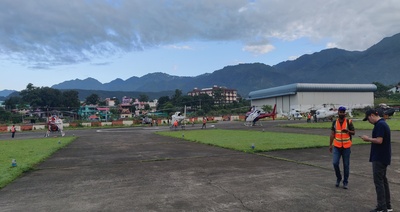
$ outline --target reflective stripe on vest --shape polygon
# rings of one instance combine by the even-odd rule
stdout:
[[[342,132],[343,129],[348,129],[347,122],[347,121],[345,118],[342,125],[341,126],[338,118],[336,121],[335,131],[334,146],[340,148],[350,148],[351,146],[352,141],[351,140],[350,135],[351,134]]]

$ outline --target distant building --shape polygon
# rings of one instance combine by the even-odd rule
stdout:
[[[147,104],[148,106],[149,104],[150,110],[146,112],[152,111],[150,112],[152,112],[156,111],[156,107],[157,107],[158,100],[156,99],[152,101],[146,102],[140,102],[139,99],[134,99],[136,100],[132,103],[135,107],[136,111],[135,110],[135,115],[140,115],[141,110],[145,110]]]
[[[115,106],[115,100],[110,98],[106,98],[105,101],[107,106],[112,106],[110,107]]]
[[[395,93],[399,93],[400,91],[400,84],[399,84],[394,87],[388,90],[388,92],[395,94]]]
[[[219,101],[216,99],[217,95],[215,94],[221,93],[221,99],[222,103],[224,103],[228,104],[237,101],[237,90],[235,89],[229,89],[223,86],[219,87],[216,85],[212,86],[214,87],[209,88],[205,88],[201,89],[195,88],[191,91],[189,92],[188,93],[189,96],[197,96],[201,94],[206,94],[214,98],[215,101]]]
[[[100,107],[96,105],[83,105],[82,107],[81,105],[77,113],[79,117],[84,120],[109,120],[107,119],[111,116],[109,109],[110,108]]]
[[[247,99],[250,100],[252,106],[261,107],[264,105],[270,105],[272,106],[276,104],[277,111],[287,112],[293,109],[298,109],[301,111],[321,107],[324,105],[332,105],[336,107],[343,106],[347,106],[354,109],[361,108],[374,105],[374,93],[377,89],[376,85],[372,84],[328,84],[306,83],[296,83],[283,86],[254,91],[250,92]]]
[[[132,113],[130,109],[131,109],[133,100],[132,98],[129,98],[125,96],[122,99],[122,101],[119,106],[120,118],[132,118]]]

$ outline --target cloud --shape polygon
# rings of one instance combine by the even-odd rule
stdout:
[[[264,54],[265,54],[275,49],[276,48],[272,45],[268,44],[264,45],[248,45],[244,47],[243,48],[244,51],[247,51],[257,55]]]
[[[337,44],[335,43],[329,42],[328,44],[327,42],[326,48],[337,48]]]
[[[299,56],[291,56],[287,59],[289,60],[293,61],[291,60],[297,60],[295,59],[299,58]]]
[[[400,1],[396,0],[378,1],[374,0],[352,1],[326,0],[290,0],[286,1],[210,0],[195,1],[179,0],[150,1],[136,0],[100,0],[92,1],[72,0],[66,1],[42,0],[33,1],[17,0],[3,0],[0,9],[0,57],[22,62],[37,63],[36,67],[43,67],[84,62],[99,58],[118,55],[133,51],[140,51],[150,48],[157,48],[161,46],[169,46],[174,48],[189,49],[190,47],[176,46],[177,43],[196,41],[237,41],[243,43],[243,50],[259,54],[267,53],[275,48],[270,42],[271,38],[292,41],[300,38],[321,39],[329,38],[331,43],[340,48],[351,50],[364,50],[383,38],[400,32]]]
[[[185,45],[181,46],[175,45],[168,45],[164,47],[171,49],[184,50],[193,50],[193,48],[189,46]]]

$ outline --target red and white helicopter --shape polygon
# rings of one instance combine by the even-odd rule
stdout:
[[[260,109],[258,109],[254,106],[252,107],[250,111],[246,113],[245,121],[244,125],[247,126],[255,126],[257,121],[258,121],[263,118],[270,117],[272,117],[273,120],[275,120],[276,112],[276,105],[275,103],[273,110],[273,111],[268,113]],[[260,126],[262,126],[262,125],[260,122]]]
[[[65,136],[65,133],[63,131],[63,121],[58,116],[54,115],[50,117],[49,116],[47,123],[47,129],[48,129],[45,135],[45,137],[49,137],[51,132],[60,132],[61,134],[61,136]]]

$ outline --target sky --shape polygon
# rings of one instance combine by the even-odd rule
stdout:
[[[293,60],[305,54],[311,54],[329,48],[337,48],[353,51],[364,51],[384,38],[400,33],[400,0],[355,0],[351,1],[335,0],[167,0],[0,0],[0,90],[23,90],[30,83],[37,87],[48,87],[68,80],[94,78],[104,84],[118,78],[125,80],[131,77],[140,77],[150,73],[161,72],[176,76],[196,76],[206,73],[211,73],[224,67],[244,63],[263,63],[271,66],[287,60]]]

